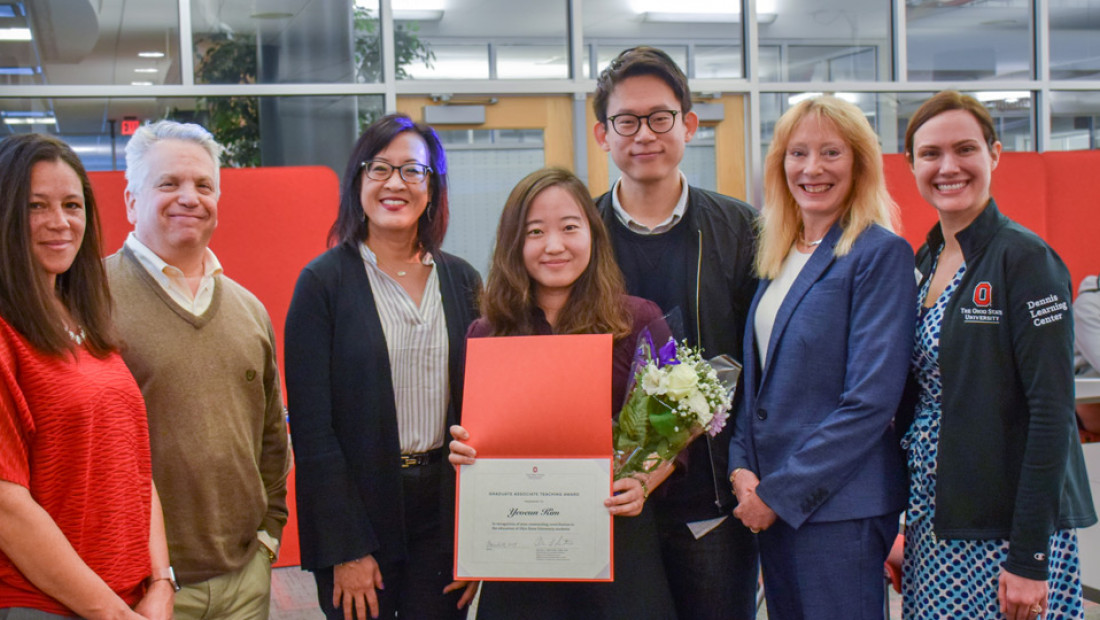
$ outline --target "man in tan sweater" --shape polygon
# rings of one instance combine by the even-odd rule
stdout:
[[[286,490],[288,443],[272,326],[264,307],[252,294],[224,275],[216,257],[207,247],[217,222],[220,147],[206,130],[196,125],[164,121],[140,128],[126,147],[128,185],[125,194],[128,219],[135,227],[120,250],[105,260],[115,305],[114,320],[124,343],[123,356],[141,389],[147,403],[154,479],[162,498],[170,557],[180,586],[174,609],[176,619],[267,619],[270,596],[270,571],[287,517]]]

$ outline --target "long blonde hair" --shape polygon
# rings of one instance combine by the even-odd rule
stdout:
[[[876,134],[858,107],[834,96],[824,95],[801,101],[785,113],[776,124],[773,141],[766,158],[764,180],[765,204],[760,222],[759,247],[756,259],[756,270],[759,277],[773,279],[779,275],[783,262],[800,234],[802,222],[800,209],[788,187],[785,169],[786,152],[793,133],[800,122],[811,117],[826,121],[843,137],[854,154],[851,190],[840,218],[843,233],[834,250],[835,256],[844,256],[850,251],[857,237],[869,226],[876,224],[893,231],[900,228],[899,209],[886,189],[881,150]]]

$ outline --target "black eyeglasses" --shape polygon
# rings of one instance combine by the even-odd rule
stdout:
[[[365,171],[368,178],[377,181],[386,181],[391,178],[395,170],[399,172],[400,176],[406,183],[417,184],[424,182],[432,171],[432,167],[418,163],[409,163],[398,166],[382,161],[368,160],[360,164]]]
[[[607,117],[616,133],[624,137],[631,137],[639,132],[643,119],[654,134],[668,133],[673,128],[678,111],[672,110],[659,110],[646,115],[623,114]]]

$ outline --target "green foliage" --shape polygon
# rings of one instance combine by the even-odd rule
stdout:
[[[354,11],[355,61],[358,81],[362,83],[374,83],[382,81],[382,59],[381,38],[378,34],[377,29],[379,23],[370,10],[356,5]],[[411,79],[406,67],[422,62],[425,67],[431,68],[436,56],[428,45],[420,40],[418,34],[419,27],[415,22],[408,25],[394,22],[394,42],[396,61],[395,75],[397,79]]]
[[[196,122],[203,124],[225,148],[223,164],[232,167],[253,167],[261,165],[258,97],[199,97],[193,116]],[[196,66],[195,77],[197,83],[214,84],[255,84],[258,76],[256,34],[217,33],[196,34],[195,48],[204,51]],[[377,20],[368,9],[354,6],[354,62],[357,82],[379,82],[382,78],[382,52]],[[410,78],[406,68],[417,62],[431,68],[435,56],[429,46],[419,39],[417,24],[395,24],[394,35],[397,80]],[[373,106],[359,106],[358,120],[361,128],[367,126],[381,115],[381,109]]]
[[[257,97],[234,96],[201,98],[196,102],[200,112],[205,118],[205,125],[224,148],[223,165],[231,167],[255,167],[261,165],[259,118],[259,102]],[[206,49],[196,68],[196,81],[200,83],[221,84],[252,84],[256,82],[257,70],[257,48],[254,34],[207,33],[196,37],[196,49]]]

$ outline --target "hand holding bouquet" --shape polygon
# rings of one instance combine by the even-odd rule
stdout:
[[[700,350],[683,343],[678,345],[672,338],[657,350],[647,329],[640,337],[635,357],[631,384],[626,401],[613,427],[616,479],[651,472],[664,462],[672,460],[694,439],[705,432],[713,437],[725,427],[741,365],[725,354],[709,361],[703,360]]]

